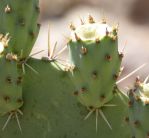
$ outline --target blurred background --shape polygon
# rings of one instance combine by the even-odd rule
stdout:
[[[41,28],[38,39],[32,52],[39,51],[44,49],[45,51],[35,56],[38,57],[47,56],[48,40],[48,31],[49,27],[48,26],[50,22],[50,29],[51,37],[50,39],[52,47],[57,40],[57,46],[56,53],[60,49],[66,45],[67,40],[67,36],[69,36],[70,32],[69,26],[70,22],[74,22],[76,25],[80,23],[80,17],[84,22],[87,17],[89,13],[94,17],[96,21],[100,21],[101,18],[105,17],[110,25],[114,24],[119,23],[119,52],[124,47],[124,53],[125,55],[123,61],[122,66],[124,66],[124,70],[121,76],[121,78],[123,77],[144,63],[148,63],[145,67],[129,78],[120,84],[124,89],[124,85],[125,86],[131,87],[135,79],[139,74],[142,80],[149,74],[149,0],[40,0],[41,14],[39,20],[41,24]],[[61,56],[64,60],[68,55],[67,49]]]

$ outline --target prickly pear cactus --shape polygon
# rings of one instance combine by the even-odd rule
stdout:
[[[147,79],[143,82],[142,82],[137,78],[136,80],[135,87],[129,91],[129,100],[130,98],[129,105],[129,121],[128,125],[131,127],[133,134],[134,137],[137,138],[148,138],[149,136],[149,125],[147,119],[149,115],[149,84],[145,82],[147,81]]]
[[[123,101],[119,97],[118,91],[116,88],[115,91],[114,98],[100,112],[99,116],[96,118],[96,112],[93,112],[92,116],[86,120],[84,119],[88,113],[85,107],[80,104],[76,99],[72,92],[75,88],[69,78],[67,73],[60,70],[55,69],[54,64],[56,63],[40,60],[30,59],[27,64],[31,64],[33,68],[37,70],[39,74],[38,75],[28,68],[26,68],[26,74],[24,78],[23,89],[23,97],[24,103],[21,109],[23,116],[19,116],[19,120],[22,130],[22,134],[19,130],[17,123],[15,119],[10,120],[5,130],[0,133],[0,137],[5,138],[13,138],[11,137],[20,138],[30,138],[34,137],[41,138],[45,137],[46,138],[52,137],[53,138],[65,137],[70,138],[89,138],[93,137],[96,138],[100,137],[103,138],[110,137],[114,138],[118,137],[127,138],[131,136],[128,128],[127,130],[124,116],[126,115],[127,111],[127,107]],[[7,118],[5,116],[0,118],[0,126],[3,127]],[[96,132],[96,121],[98,124],[98,129]],[[124,101],[128,99],[121,95],[124,99]],[[125,128],[125,134],[123,132]]]
[[[30,0],[26,1],[18,0],[14,2],[14,1],[9,0],[5,1],[1,0],[0,3],[0,117],[4,116],[8,118],[7,119],[4,124],[2,128],[3,131],[6,127],[9,121],[14,117],[17,121],[19,129],[21,130],[21,128],[19,120],[19,115],[23,115],[22,111],[20,109],[22,106],[24,102],[23,103],[22,91],[23,75],[25,72],[25,66],[31,67],[26,63],[29,57],[28,57],[30,53],[37,36],[38,35],[39,27],[37,24],[37,19],[39,11],[38,4],[38,0]],[[27,8],[28,10],[25,9]]]
[[[39,11],[38,0],[0,0],[0,128],[1,126],[0,138],[74,138],[120,138],[130,138],[134,136],[141,138],[148,136],[147,123],[143,120],[142,116],[147,118],[147,108],[144,104],[148,104],[148,85],[146,88],[146,84],[139,84],[135,90],[137,91],[134,97],[129,94],[130,102],[128,102],[128,97],[122,94],[117,87],[118,82],[117,79],[121,71],[120,67],[123,54],[118,52],[117,28],[108,26],[105,21],[100,23],[96,23],[93,18],[89,15],[89,23],[76,27],[71,24],[72,33],[71,40],[67,43],[70,53],[70,64],[64,63],[63,64],[58,61],[57,55],[54,55],[55,47],[51,50],[49,45],[49,50],[48,57],[44,57],[38,60],[31,57],[30,53],[38,34],[39,26],[37,23],[37,19]],[[141,129],[134,128],[132,124],[135,119],[135,126],[139,124],[139,120],[142,124]],[[135,108],[131,108],[129,114],[127,101],[131,107],[132,102],[136,105]],[[141,113],[140,113],[135,109],[140,109]],[[126,127],[129,123],[131,127]],[[40,53],[38,52],[32,55]],[[137,112],[137,115],[133,114]],[[63,51],[62,49],[59,53]]]

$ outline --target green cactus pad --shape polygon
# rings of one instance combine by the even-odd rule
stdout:
[[[19,131],[16,120],[11,120],[5,129],[5,130],[0,133],[1,138],[35,138],[33,137],[40,138],[92,138],[90,137],[97,138],[106,138],[110,137],[115,138],[131,138],[129,130],[125,127],[124,116],[127,112],[127,107],[119,97],[117,94],[114,94],[114,98],[108,103],[110,107],[104,107],[101,109],[105,116],[111,126],[112,130],[109,127],[103,118],[99,113],[98,122],[98,128],[96,132],[96,116],[94,112],[92,114],[88,119],[84,120],[88,112],[87,108],[81,105],[75,98],[72,93],[74,87],[68,76],[66,72],[62,72],[61,70],[57,70],[53,65],[59,66],[55,62],[41,61],[32,59],[28,61],[28,64],[38,71],[38,75],[28,68],[26,68],[26,72],[24,80],[23,91],[23,95],[24,103],[22,108],[23,116],[19,117],[20,125],[21,123],[22,133]],[[0,127],[2,127],[5,122],[7,118],[3,117],[4,118],[0,118]],[[126,100],[124,96],[125,101]]]
[[[149,84],[147,83],[143,83],[137,80],[136,85],[135,83],[135,88],[130,90],[129,95],[129,100],[130,98],[129,105],[129,116],[130,121],[129,126],[131,127],[133,134],[134,137],[137,138],[145,138],[149,137],[149,124],[147,120],[148,120],[149,114],[149,95],[148,97],[149,89]]]
[[[1,57],[0,60],[0,116],[15,110],[21,107],[23,103],[22,96],[22,77],[18,72],[17,65],[16,61],[10,61],[5,58],[6,57]]]
[[[88,24],[82,25],[74,30],[72,33],[72,41],[69,42],[68,45],[70,53],[70,57],[72,66],[71,66],[69,70],[71,71],[71,77],[76,87],[74,91],[75,94],[79,101],[84,105],[88,107],[93,107],[98,108],[102,106],[107,102],[111,100],[113,96],[113,92],[112,91],[117,79],[119,75],[120,66],[121,62],[121,56],[118,52],[118,49],[117,34],[115,34],[116,30],[114,30],[106,24],[96,23],[91,23],[93,24]]]
[[[14,0],[16,1],[10,0],[0,0],[0,33],[7,34],[5,33],[9,33],[11,37],[11,38],[8,49],[15,54],[23,56],[20,58],[27,58],[30,53],[32,49],[34,43],[38,34],[39,29],[39,25],[37,25],[37,20],[39,12],[38,1],[39,0]]]

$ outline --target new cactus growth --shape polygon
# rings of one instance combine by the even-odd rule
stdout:
[[[104,19],[102,22],[96,22],[89,14],[88,23],[83,23],[77,27],[72,24],[70,26],[72,32],[67,46],[69,50],[69,58],[70,64],[66,63],[60,63],[58,57],[57,59],[58,54],[62,53],[66,47],[59,51],[57,55],[55,55],[56,43],[54,48],[51,51],[50,43],[48,43],[48,56],[40,59],[34,59],[30,53],[33,47],[39,31],[39,25],[37,22],[38,15],[39,13],[38,0],[6,0],[0,0],[0,128],[1,126],[0,138],[74,138],[131,138],[133,136],[137,138],[144,138],[149,136],[148,124],[145,120],[148,115],[149,93],[149,85],[145,83],[147,79],[142,83],[138,80],[135,86],[135,89],[130,91],[129,96],[127,96],[120,91],[117,85],[122,81],[144,66],[144,65],[135,70],[121,80],[117,80],[122,70],[120,66],[124,54],[118,51],[118,40],[117,27],[110,27]],[[126,103],[129,102],[129,108]],[[40,53],[38,52],[32,55]]]
[[[77,95],[78,99],[84,106],[88,107],[99,108],[101,107],[112,99],[113,95],[113,89],[117,79],[119,75],[121,61],[121,57],[119,53],[118,54],[117,34],[117,30],[118,29],[109,27],[107,24],[103,23],[96,23],[94,22],[92,17],[90,15],[89,22],[90,23],[82,25],[73,30],[72,34],[74,38],[68,43],[68,45],[70,52],[70,56],[72,64],[71,70],[72,78],[73,81],[76,86],[75,94]]]
[[[114,89],[114,87],[119,76],[120,70],[120,65],[122,60],[122,56],[118,51],[117,32],[117,28],[108,26],[105,22],[99,23],[95,23],[95,22],[92,16],[89,16],[89,23],[81,25],[78,27],[74,27],[71,23],[72,35],[72,41],[69,42],[68,45],[70,52],[71,65],[70,68],[72,81],[73,81],[76,87],[74,91],[74,95],[78,98],[79,102],[86,107],[89,111],[89,112],[85,118],[86,119],[94,112],[96,112],[96,119],[98,118],[98,114],[99,114],[105,119],[102,115],[103,115],[104,106],[105,107],[111,106],[107,103],[110,102],[114,95],[113,93]],[[112,129],[111,125],[108,123],[108,126]],[[96,131],[97,129],[97,120],[96,122]],[[106,118],[105,121],[108,122]]]

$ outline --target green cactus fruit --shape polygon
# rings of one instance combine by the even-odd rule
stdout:
[[[141,82],[138,78],[135,84],[135,87],[129,91],[129,99],[130,97],[129,106],[129,126],[131,127],[133,135],[136,138],[148,138],[149,136],[149,124],[147,120],[148,120],[149,112],[149,84],[145,82],[147,81]]]
[[[60,68],[55,62],[46,61],[34,59],[29,59],[28,64],[38,71],[38,75],[28,68],[26,68],[26,72],[23,83],[23,97],[24,103],[22,108],[23,116],[19,118],[22,130],[21,134],[17,125],[16,120],[11,120],[7,126],[5,130],[0,133],[1,138],[35,138],[33,137],[40,138],[86,138],[106,138],[110,137],[115,138],[131,138],[129,130],[125,127],[124,116],[127,112],[127,107],[115,92],[114,97],[101,111],[100,109],[99,116],[97,116],[95,112],[87,120],[83,120],[88,113],[85,107],[80,104],[76,99],[71,92],[73,91],[74,87],[68,76],[67,72],[64,72],[55,68],[56,65]],[[3,127],[4,121],[8,118],[4,117],[0,118],[0,127]],[[98,132],[95,128],[98,121]],[[108,129],[110,126],[112,130]],[[95,119],[95,116],[99,118]],[[125,97],[123,97],[126,101]]]
[[[39,29],[39,25],[37,23],[38,14],[39,14],[38,0],[18,0],[14,1],[10,0],[4,1],[6,0],[0,0],[0,33],[7,34],[5,33],[9,33],[12,39],[11,38],[9,45],[10,45],[8,48],[10,53],[11,52],[15,54],[20,55],[21,55],[21,58],[27,58],[30,53],[32,49],[34,43],[38,34]]]
[[[95,23],[92,17],[90,15],[89,18],[89,22],[88,24],[84,24],[76,28],[72,25],[71,24],[72,32],[72,39],[68,44],[69,49],[70,53],[71,64],[72,64],[68,70],[72,71],[71,72],[71,77],[76,87],[74,91],[75,94],[78,99],[84,106],[96,108],[102,107],[103,105],[111,100],[113,96],[113,88],[119,75],[122,54],[119,54],[118,49],[117,32],[117,28],[112,27],[114,28],[109,27],[106,23]]]

